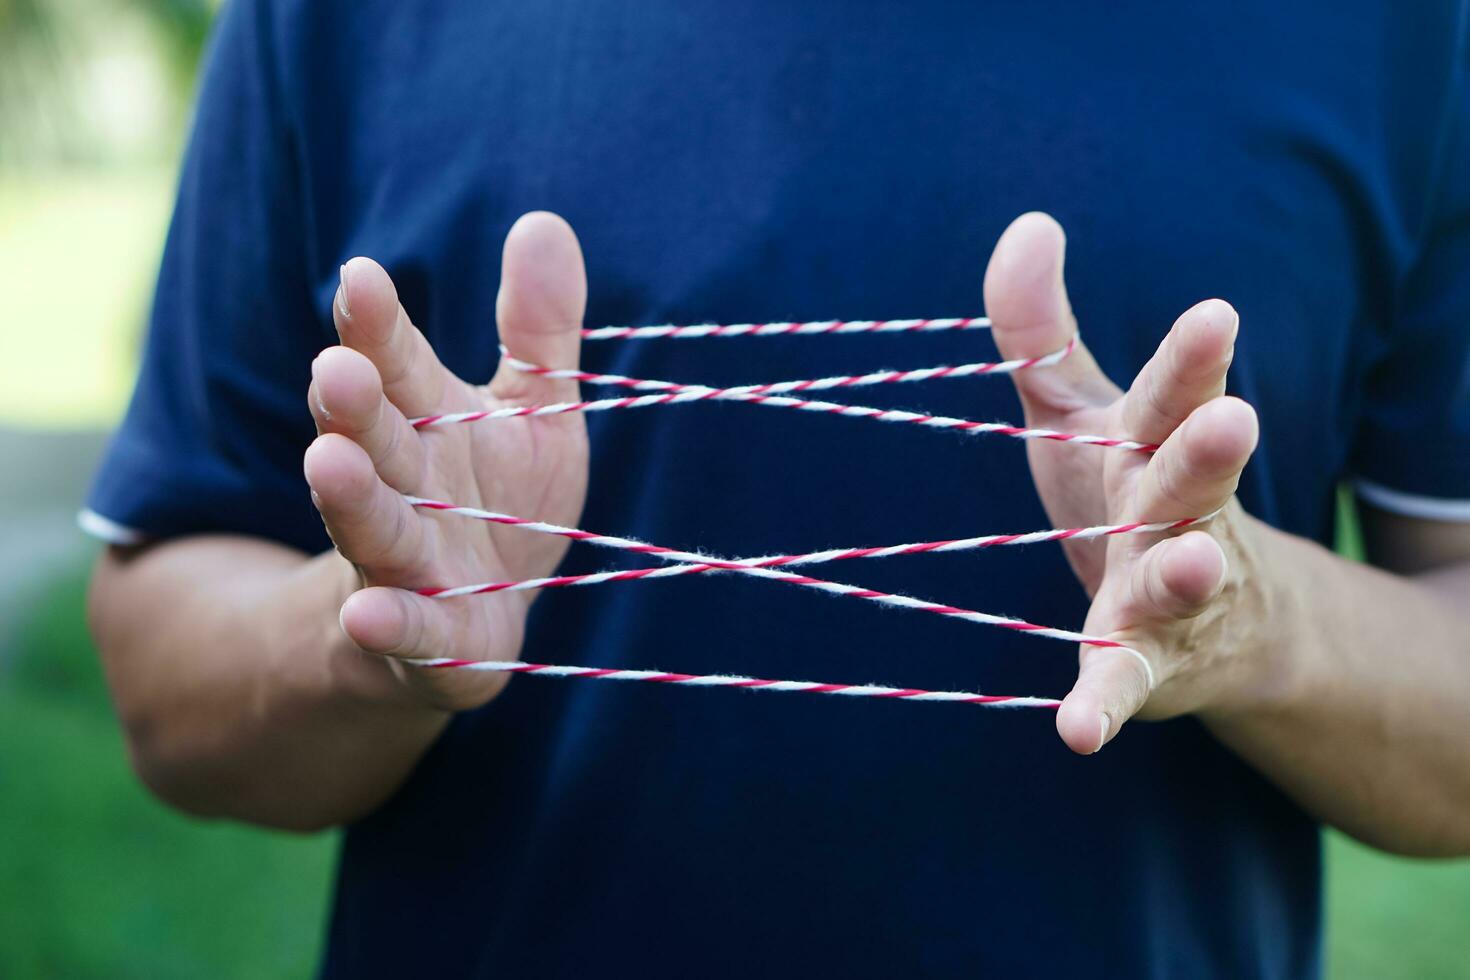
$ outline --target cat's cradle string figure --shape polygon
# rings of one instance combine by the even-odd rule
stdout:
[[[1133,521],[1094,526],[733,559],[727,559],[438,500],[403,495],[417,509],[563,537],[578,542],[657,558],[667,564],[650,567],[512,581],[441,585],[417,590],[420,595],[448,601],[503,592],[598,585],[711,573],[751,576],[887,605],[1075,643],[1123,650],[1137,658],[1153,684],[1153,669],[1144,655],[1117,641],[899,594],[868,589],[790,571],[791,567],[855,559],[880,558],[1139,534],[1161,534],[1209,522],[1214,513],[1165,522]],[[1045,440],[1128,452],[1153,453],[1159,446],[1133,440],[827,401],[805,396],[814,392],[1043,370],[1065,360],[1078,346],[1075,336],[1061,348],[1037,357],[754,384],[722,388],[550,367],[523,360],[502,346],[500,356],[516,370],[548,379],[562,379],[637,392],[625,396],[425,416],[411,420],[417,430],[506,419],[675,405],[703,401],[727,401],[941,429],[972,435],[998,435],[1021,440]],[[836,683],[760,679],[736,675],[695,675],[662,671],[436,658],[404,661],[424,669],[454,669],[671,684],[999,706],[1056,708],[1061,702],[1051,698]],[[989,319],[973,318],[676,325],[583,329],[587,341],[841,335],[987,329]]]

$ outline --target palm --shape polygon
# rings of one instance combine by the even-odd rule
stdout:
[[[1056,527],[1084,527],[1120,520],[1120,503],[1126,496],[1126,487],[1141,460],[1093,451],[1079,447],[1032,441],[1028,447],[1028,460],[1035,485],[1052,525]],[[1105,408],[1083,408],[1033,424],[1056,428],[1061,431],[1122,437],[1115,404]],[[1089,595],[1095,594],[1102,578],[1104,567],[1103,555],[1095,548],[1064,543],[1063,548],[1075,572]]]
[[[1060,527],[1134,521],[1161,522],[1203,516],[1227,505],[1256,439],[1254,414],[1241,401],[1222,397],[1238,319],[1222,301],[1207,301],[1182,314],[1156,353],[1125,393],[1104,376],[1083,344],[1057,367],[1013,374],[1029,425],[1162,444],[1156,453],[1113,451],[1035,441],[1027,448],[1035,485],[1051,519]],[[1187,662],[1202,631],[1217,627],[1207,616],[1195,621],[1226,584],[1227,562],[1219,540],[1229,543],[1238,508],[1231,508],[1204,533],[1191,532],[1169,541],[1162,535],[1112,537],[1105,542],[1066,542],[1067,556],[1092,601],[1084,631],[1125,643],[1138,653],[1084,646],[1079,680],[1058,714],[1058,729],[1073,749],[1090,753],[1147,703],[1153,717],[1178,713],[1194,706]],[[1060,347],[1077,332],[1062,278],[1063,236],[1053,220],[1030,214],[1014,222],[998,244],[986,276],[986,304],[1004,357],[1030,357]]]
[[[577,521],[585,495],[587,463],[585,428],[577,415],[512,419],[489,423],[418,430],[429,462],[424,487],[416,495],[567,524]],[[568,548],[566,539],[529,533],[491,523],[457,520],[422,510],[415,515],[424,526],[425,560],[414,576],[426,585],[448,586],[539,577],[552,573]],[[520,648],[521,626],[531,593],[513,592],[466,601],[447,601],[444,608],[464,627],[453,632],[457,644],[441,655],[464,659],[514,659]],[[492,410],[513,404],[455,379],[451,386],[455,395],[442,406],[441,412]],[[401,586],[406,583],[386,578],[370,584]]]
[[[438,601],[413,594],[413,590],[544,576],[553,570],[567,549],[564,540],[413,508],[403,498],[410,495],[572,524],[580,514],[587,481],[586,423],[577,414],[414,429],[411,418],[564,399],[570,383],[530,378],[502,369],[486,387],[470,385],[444,368],[402,310],[384,270],[365,260],[353,260],[338,299],[351,293],[351,311],[339,305],[335,314],[345,346],[325,351],[313,366],[313,409],[323,434],[307,453],[307,475],[338,550],[356,565],[364,587],[343,606],[342,626],[363,649],[404,658],[518,659],[531,593],[509,592]],[[568,227],[550,215],[530,215],[508,237],[498,316],[505,343],[554,363],[575,364],[585,289],[580,253]],[[457,710],[483,703],[504,687],[505,674],[407,669],[395,659],[392,665],[400,681],[434,705]]]

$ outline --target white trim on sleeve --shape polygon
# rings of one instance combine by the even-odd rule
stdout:
[[[84,508],[77,513],[76,521],[78,526],[84,533],[110,544],[122,546],[130,546],[140,544],[147,540],[149,536],[145,532],[123,525],[88,508]]]
[[[1448,522],[1470,522],[1470,499],[1445,498],[1411,494],[1389,488],[1364,479],[1355,479],[1353,483],[1354,490],[1362,499],[1384,510],[1405,516]]]

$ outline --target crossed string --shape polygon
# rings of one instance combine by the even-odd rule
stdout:
[[[801,553],[727,559],[405,494],[413,507],[654,557],[671,564],[646,568],[419,589],[422,596],[445,600],[477,595],[657,579],[712,572],[731,572],[1028,634],[1123,651],[1139,659],[1153,682],[1152,667],[1140,653],[1117,641],[908,596],[868,589],[790,571],[786,568],[847,560],[959,551],[1176,530],[1208,522],[1216,513],[1166,522],[1138,522]],[[1129,440],[808,399],[796,395],[814,391],[1011,373],[1056,365],[1078,346],[1075,335],[1063,348],[1037,357],[721,388],[547,367],[517,358],[502,345],[501,356],[517,371],[551,379],[564,379],[649,393],[613,398],[432,415],[411,420],[417,429],[509,418],[639,408],[707,400],[732,401],[980,434],[1075,443],[1150,454],[1159,446]],[[419,667],[651,682],[704,687],[728,687],[924,701],[950,701],[995,706],[1056,708],[1061,701],[1049,698],[754,678],[734,675],[696,675],[658,671],[557,665],[512,661],[473,661],[449,658],[406,659]],[[582,330],[583,340],[628,340],[787,335],[820,335],[989,329],[988,318],[930,319],[599,328]]]

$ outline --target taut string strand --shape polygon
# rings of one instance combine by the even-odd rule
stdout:
[[[894,593],[883,592],[787,571],[786,567],[845,560],[970,550],[1068,540],[1092,540],[1119,535],[1165,533],[1207,523],[1215,514],[1164,522],[1136,522],[802,553],[726,559],[405,494],[415,508],[558,536],[585,543],[655,557],[670,564],[645,568],[419,589],[419,595],[445,600],[502,592],[583,586],[721,572],[764,578],[835,594],[1091,646],[1119,649],[1138,658],[1153,681],[1152,667],[1141,653],[1117,641]],[[805,399],[793,395],[815,391],[1004,374],[1050,367],[1067,358],[1078,346],[1075,336],[1061,349],[1036,357],[720,388],[548,367],[518,358],[502,346],[502,357],[516,370],[536,376],[645,392],[625,397],[433,415],[410,420],[419,429],[503,419],[669,405],[708,400],[731,401],[954,430],[968,434],[994,433],[1021,439],[1041,439],[1151,454],[1158,445],[1116,438]],[[1057,699],[860,685],[759,679],[732,675],[694,675],[659,671],[437,658],[405,661],[422,668],[471,670],[718,687],[1007,706],[1057,707]],[[991,325],[986,317],[871,321],[834,321],[597,328],[581,331],[585,340],[691,339],[715,337],[846,334],[986,329]]]

